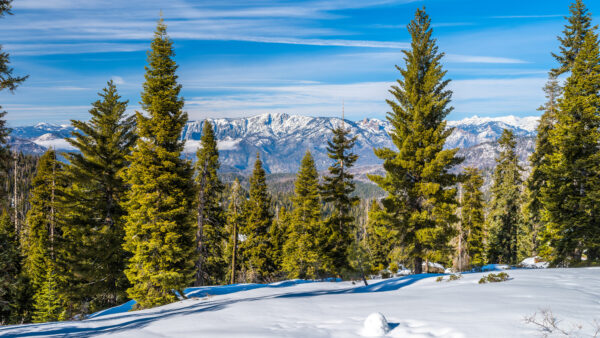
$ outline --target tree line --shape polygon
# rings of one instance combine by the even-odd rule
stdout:
[[[558,266],[595,265],[600,259],[599,199],[600,78],[598,36],[583,1],[574,1],[556,58],[558,66],[550,72],[535,151],[531,158],[532,171],[528,177],[518,161],[514,134],[506,129],[498,141],[501,149],[493,175],[490,200],[484,199],[482,173],[473,167],[455,171],[462,161],[456,150],[443,148],[453,129],[445,127],[452,95],[428,15],[420,8],[407,28],[411,36],[411,47],[404,51],[404,66],[397,66],[401,78],[392,87],[387,118],[392,126],[390,134],[394,147],[373,149],[383,163],[384,175],[368,175],[386,194],[382,199],[361,199],[356,196],[354,178],[350,171],[359,157],[351,151],[356,141],[344,124],[334,127],[327,148],[331,164],[324,176],[319,174],[309,150],[302,160],[288,204],[274,199],[268,188],[263,164],[258,153],[247,190],[236,180],[224,183],[219,173],[219,153],[213,127],[208,120],[204,122],[201,140],[194,163],[182,157],[184,142],[180,136],[188,119],[180,93],[173,47],[163,20],[159,20],[148,54],[141,100],[142,112],[126,115],[128,102],[120,96],[114,83],[110,80],[91,107],[88,121],[71,120],[77,131],[67,141],[79,152],[60,154],[51,149],[38,158],[11,152],[6,143],[10,132],[0,114],[0,156],[3,193],[0,222],[0,324],[73,319],[135,299],[137,308],[149,308],[183,299],[187,287],[242,282],[266,283],[291,278],[314,279],[337,278],[361,279],[366,285],[369,274],[396,272],[402,264],[416,273],[428,272],[430,263],[441,263],[461,271],[478,268],[488,263],[518,264],[523,258],[538,255]],[[0,56],[1,90],[15,90],[27,77],[13,77],[7,53]],[[0,14],[10,14],[10,0],[0,0]]]

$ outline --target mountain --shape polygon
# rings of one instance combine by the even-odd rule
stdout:
[[[319,170],[324,170],[331,164],[327,154],[327,142],[331,137],[331,129],[342,124],[351,129],[351,135],[358,137],[354,151],[360,156],[356,166],[357,175],[362,176],[368,172],[378,172],[381,162],[373,153],[373,147],[393,147],[388,133],[392,128],[387,121],[367,118],[355,122],[333,117],[316,117],[282,114],[263,114],[245,118],[231,118],[209,119],[214,126],[220,152],[223,171],[247,173],[251,169],[257,152],[261,154],[266,168],[271,173],[291,173],[296,171],[304,154],[308,149],[312,152]],[[466,157],[465,164],[482,168],[490,168],[495,165],[494,158],[498,151],[495,142],[505,128],[512,129],[522,145],[519,149],[524,164],[532,149],[538,117],[519,118],[512,116],[493,118],[482,118],[477,116],[458,121],[449,121],[448,126],[454,129],[446,144],[447,148],[461,147],[460,155]],[[70,136],[75,129],[68,125],[56,125],[41,123],[34,126],[14,127],[12,133],[11,144],[19,150],[30,153],[40,153],[50,146],[62,151],[71,151],[75,150],[63,139]],[[191,121],[186,124],[181,138],[185,141],[185,156],[193,160],[198,147],[204,121]]]

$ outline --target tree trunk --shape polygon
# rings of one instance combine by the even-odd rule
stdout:
[[[236,266],[237,246],[237,236],[238,238],[237,229],[237,224],[233,224],[233,247],[232,258],[231,273],[230,284],[235,284],[236,278]]]
[[[421,257],[415,257],[414,260],[414,274],[419,274],[423,273],[422,266],[423,261]]]

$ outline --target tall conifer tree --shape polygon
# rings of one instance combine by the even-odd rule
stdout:
[[[288,274],[288,278],[317,278],[322,272],[323,264],[322,251],[319,245],[318,238],[319,230],[322,224],[321,217],[321,209],[318,186],[318,175],[313,157],[309,151],[307,151],[301,162],[300,168],[296,178],[295,187],[295,193],[293,199],[293,209],[288,232],[288,236],[284,248],[284,257],[282,265],[283,269]]]
[[[238,268],[240,264],[239,259],[239,241],[240,229],[243,227],[244,221],[243,209],[245,200],[241,185],[237,177],[232,185],[229,200],[229,204],[227,212],[227,224],[229,228],[230,236],[230,251],[231,261],[229,275],[229,280],[230,284],[236,283]]]
[[[67,167],[68,177],[72,183],[66,199],[69,212],[64,231],[66,264],[73,276],[72,286],[68,289],[72,299],[82,306],[78,311],[83,312],[93,312],[106,307],[115,306],[125,301],[128,282],[124,272],[127,255],[123,248],[124,230],[124,211],[122,205],[127,188],[125,183],[119,174],[128,164],[126,157],[135,141],[135,116],[125,116],[127,101],[122,101],[113,82],[109,81],[90,111],[91,118],[88,122],[72,120],[72,125],[77,129],[67,141],[80,152],[69,153],[68,158],[70,163]]]
[[[581,48],[575,59],[573,68],[564,88],[564,95],[560,102],[555,125],[548,135],[554,151],[542,168],[547,177],[547,183],[541,190],[546,228],[543,235],[544,255],[555,263],[568,265],[581,263],[583,254],[587,255],[587,265],[600,259],[600,229],[597,224],[600,213],[600,197],[597,190],[600,185],[600,117],[598,113],[600,109],[600,58],[597,34],[589,31]]]
[[[180,137],[188,115],[182,111],[184,101],[179,96],[181,86],[177,83],[176,66],[171,40],[167,37],[166,26],[161,17],[157,27],[148,57],[141,106],[147,113],[147,117],[140,112],[136,113],[138,138],[131,155],[126,158],[131,164],[124,172],[124,178],[130,187],[127,192],[125,205],[126,217],[124,248],[132,254],[125,272],[132,286],[127,291],[129,296],[137,301],[137,306],[144,308],[168,303],[177,299],[174,290],[180,292],[194,282],[195,243],[193,171],[189,162],[182,159],[183,142]]]
[[[570,6],[570,16],[566,18],[568,22],[563,31],[563,36],[556,37],[560,43],[560,53],[551,53],[560,65],[550,71],[551,76],[556,77],[564,73],[571,71],[576,58],[583,45],[587,33],[593,30],[592,23],[592,17],[584,3],[583,0],[575,0]]]
[[[61,208],[62,204],[63,193],[66,183],[62,174],[63,165],[57,160],[55,150],[49,150],[39,160],[36,175],[33,181],[29,200],[31,207],[27,215],[24,243],[23,249],[26,255],[25,268],[30,279],[34,294],[35,320],[39,321],[56,320],[60,319],[58,313],[63,313],[66,305],[66,300],[63,293],[59,293],[58,289],[60,281],[64,281],[64,271],[59,271],[57,262],[61,261],[61,241],[62,229],[61,222],[64,214]],[[48,300],[52,301],[52,312],[48,312]],[[52,276],[53,281],[48,281],[48,276]],[[65,286],[63,282],[61,286],[63,291]],[[61,311],[57,310],[57,306],[61,306]],[[48,283],[52,284],[50,289]],[[51,292],[50,296],[46,292]]]
[[[353,175],[348,172],[359,156],[351,152],[357,137],[349,137],[350,130],[341,125],[332,130],[334,136],[332,141],[328,141],[328,157],[335,162],[328,169],[329,175],[324,177],[321,193],[324,201],[331,204],[333,208],[332,213],[325,221],[321,237],[325,237],[324,253],[328,258],[328,270],[333,273],[338,274],[349,267],[348,263],[348,249],[353,240],[353,236],[355,225],[355,220],[351,213],[352,209],[358,202],[358,197],[350,195],[355,191],[355,185],[353,181]]]
[[[19,299],[20,285],[22,281],[20,277],[22,268],[22,259],[19,242],[8,212],[3,212],[0,216],[0,325],[17,323],[19,318]]]
[[[466,178],[461,187],[461,204],[459,240],[460,244],[459,254],[462,255],[462,250],[467,259],[463,264],[459,264],[459,268],[466,266],[481,266],[485,264],[484,247],[484,197],[481,189],[483,185],[483,179],[480,171],[474,168],[465,168],[465,174]],[[461,257],[461,263],[463,262]]]
[[[196,174],[196,183],[198,189],[196,243],[197,253],[195,285],[208,285],[222,282],[226,273],[227,263],[223,256],[223,243],[226,239],[225,228],[225,215],[221,201],[224,187],[218,176],[219,162],[219,153],[217,147],[217,142],[211,122],[205,119],[201,140],[201,147],[197,150]]]
[[[244,260],[248,273],[253,278],[252,282],[261,282],[268,281],[274,272],[274,264],[272,254],[272,244],[270,240],[270,232],[273,221],[273,216],[270,210],[271,198],[267,190],[266,178],[266,174],[258,153],[257,154],[254,169],[250,181],[249,197],[245,207],[245,220],[242,232],[246,239],[241,243],[241,250],[244,256]]]
[[[375,155],[384,161],[385,176],[372,175],[368,177],[389,194],[382,201],[385,210],[393,221],[393,225],[401,234],[400,241],[411,259],[415,273],[422,273],[422,260],[443,260],[449,251],[448,242],[453,233],[452,224],[456,222],[456,188],[457,176],[448,171],[462,161],[455,156],[458,149],[444,149],[444,144],[452,129],[446,129],[445,118],[452,109],[449,105],[452,93],[446,87],[450,80],[444,79],[446,72],[442,69],[441,60],[444,54],[439,52],[435,41],[432,37],[431,21],[423,9],[418,9],[413,20],[408,24],[408,30],[412,38],[410,50],[404,50],[405,68],[397,67],[402,77],[390,91],[396,100],[387,100],[392,110],[387,117],[392,126],[390,135],[397,150],[386,148],[375,149]]]
[[[519,164],[517,155],[515,151],[516,143],[513,132],[505,128],[498,142],[502,150],[496,161],[497,163],[493,176],[493,185],[490,192],[492,196],[488,218],[488,230],[489,234],[488,245],[488,257],[490,262],[510,264],[516,264],[521,256],[519,252],[520,247],[519,243],[523,235],[523,222],[521,209],[522,201],[522,169]]]

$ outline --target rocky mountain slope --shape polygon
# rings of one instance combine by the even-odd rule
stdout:
[[[331,129],[343,123],[351,130],[351,135],[358,137],[354,151],[360,156],[356,166],[359,175],[369,172],[377,171],[382,162],[372,154],[375,147],[393,147],[388,133],[392,127],[387,121],[366,118],[357,122],[328,117],[316,117],[282,114],[263,114],[247,118],[219,119],[210,119],[214,126],[221,155],[221,160],[224,171],[248,172],[251,168],[257,152],[262,156],[266,169],[271,173],[288,173],[296,171],[302,157],[307,150],[311,150],[320,171],[326,169],[330,162],[327,156],[327,142],[331,137]],[[519,140],[518,152],[524,164],[534,145],[535,128],[537,124],[537,117],[518,118],[513,116],[494,118],[481,118],[477,116],[462,120],[448,122],[448,127],[453,127],[454,131],[448,139],[446,148],[461,147],[460,155],[465,157],[465,165],[481,168],[493,168],[498,148],[495,142],[505,128],[511,128]],[[62,151],[71,151],[75,150],[63,139],[70,136],[74,129],[68,125],[56,125],[41,123],[34,126],[18,127],[13,128],[10,146],[28,153],[41,153],[50,146]],[[189,121],[182,134],[182,139],[186,141],[185,148],[186,156],[193,159],[198,146],[204,121]]]

